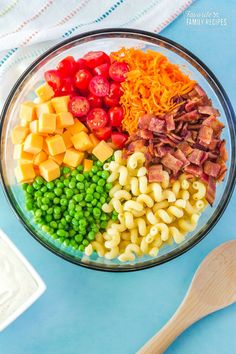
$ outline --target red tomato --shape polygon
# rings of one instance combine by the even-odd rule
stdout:
[[[109,76],[109,67],[110,67],[109,63],[106,63],[102,64],[94,68],[93,71],[95,75],[100,75],[106,78],[110,77]]]
[[[61,60],[58,64],[56,68],[60,74],[64,77],[66,76],[73,75],[76,69],[76,62],[73,56],[67,56],[67,57]]]
[[[94,95],[90,93],[87,98],[89,102],[91,108],[98,108],[102,107],[102,98]]]
[[[111,97],[120,97],[123,93],[121,89],[121,86],[119,82],[112,82],[110,85],[110,93],[109,93]]]
[[[122,107],[118,106],[117,106],[109,109],[108,114],[110,121],[111,126],[118,127],[120,127],[123,119],[123,111]]]
[[[65,95],[73,94],[75,91],[73,83],[73,80],[69,77],[63,79],[60,91],[60,94]]]
[[[129,71],[129,69],[128,65],[124,62],[116,62],[112,63],[109,70],[109,74],[111,78],[115,81],[119,82],[123,82],[125,80],[127,72]]]
[[[99,128],[103,128],[107,125],[108,121],[109,121],[108,116],[104,109],[100,108],[93,108],[89,113],[87,117],[87,123],[90,129],[93,130],[98,130]]]
[[[103,140],[107,141],[111,136],[112,131],[111,127],[107,126],[108,127],[101,128],[95,131],[94,133],[99,140]]]
[[[87,68],[86,63],[86,61],[82,58],[81,58],[77,60],[76,63],[76,69],[77,71],[81,69],[85,69]]]
[[[91,51],[84,55],[83,59],[86,61],[86,65],[90,68],[94,68],[102,64],[106,63],[110,63],[110,59],[108,55],[102,51]]]
[[[81,69],[75,73],[75,79],[74,83],[77,89],[82,90],[82,91],[88,89],[89,84],[91,79],[92,79],[92,74],[86,69]]]
[[[117,132],[113,133],[111,135],[112,142],[116,147],[120,149],[123,148],[128,138],[128,134],[121,133]]]
[[[107,95],[109,92],[109,83],[107,79],[100,75],[97,75],[93,77],[89,83],[89,89],[92,94],[99,97],[103,97]]]
[[[104,103],[106,107],[113,107],[119,105],[119,98],[115,97],[110,97],[110,95],[108,95],[104,97]]]
[[[44,77],[46,81],[55,91],[59,91],[61,87],[62,81],[61,74],[56,70],[49,70],[44,73]]]
[[[84,97],[80,96],[75,96],[71,98],[69,102],[69,110],[74,116],[79,117],[86,116],[89,111],[90,108],[88,100]]]

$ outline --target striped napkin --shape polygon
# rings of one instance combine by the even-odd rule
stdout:
[[[80,0],[35,0],[30,2],[27,0],[0,0],[0,7],[0,110],[13,84],[30,63],[46,50],[56,43],[72,36],[86,31],[111,27],[120,27],[141,29],[153,32],[158,33],[171,22],[190,5],[195,0]]]

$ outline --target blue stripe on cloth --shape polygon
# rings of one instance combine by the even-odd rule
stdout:
[[[161,0],[155,0],[153,1],[144,9],[136,15],[134,16],[128,21],[122,24],[121,27],[125,27],[131,23],[136,21],[143,17],[145,15],[157,5],[159,4]]]

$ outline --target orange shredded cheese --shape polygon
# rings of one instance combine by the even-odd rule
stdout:
[[[150,50],[144,52],[138,49],[131,48],[129,49],[123,48],[118,51],[111,54],[113,60],[122,61],[126,62],[129,66],[130,70],[127,75],[126,79],[121,85],[123,93],[120,100],[120,103],[124,111],[124,118],[122,122],[123,129],[132,134],[137,130],[139,117],[147,113],[158,115],[166,113],[177,107],[180,103],[175,103],[173,99],[178,96],[184,95],[192,90],[195,84],[188,76],[182,73],[178,65],[171,63],[163,54]]]

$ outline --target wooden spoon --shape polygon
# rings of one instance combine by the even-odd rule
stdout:
[[[236,240],[232,240],[221,245],[211,252],[203,261],[200,265],[195,274],[185,297],[177,311],[164,327],[145,344],[137,353],[140,354],[162,354],[176,338],[186,329],[194,323],[207,315],[223,308],[236,302]]]

